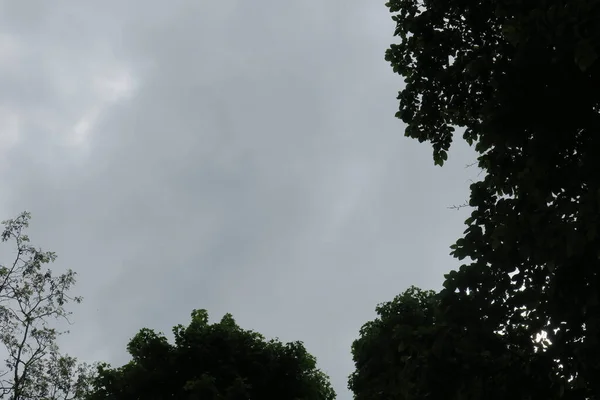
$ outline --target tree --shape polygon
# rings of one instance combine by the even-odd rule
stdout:
[[[508,342],[505,336],[485,330],[468,330],[448,322],[440,307],[440,294],[411,287],[391,301],[378,305],[376,309],[378,317],[361,328],[359,338],[353,343],[352,350],[355,370],[350,377],[348,386],[356,400],[378,400],[383,399],[414,400],[426,398],[433,400],[452,399],[481,399],[500,400],[516,398],[549,399],[556,392],[556,364],[542,353],[525,353]],[[536,368],[540,373],[539,379],[531,379],[530,368]]]
[[[436,303],[435,293],[431,291],[423,291],[415,287],[411,287],[392,301],[376,306],[378,318],[365,324],[360,331],[360,337],[352,343],[352,354],[356,369],[350,377],[348,387],[354,394],[356,400],[384,399],[409,399],[411,394],[416,398],[421,398],[422,393],[415,383],[416,364],[419,363],[412,357],[422,357],[421,349],[430,345],[430,337],[436,321],[435,311]]]
[[[438,0],[391,0],[387,5],[392,13],[400,43],[391,45],[385,56],[394,70],[404,77],[406,85],[399,93],[400,107],[397,116],[407,124],[406,136],[432,143],[435,164],[444,165],[456,127],[464,129],[463,138],[479,152],[478,165],[485,173],[484,179],[471,185],[470,204],[473,210],[464,235],[452,247],[454,256],[468,262],[447,275],[440,297],[440,306],[448,322],[469,330],[483,329],[504,335],[507,344],[528,355],[538,352],[555,361],[558,370],[556,392],[564,398],[600,398],[600,273],[600,234],[597,229],[600,218],[600,44],[600,0],[498,0],[494,1]],[[530,367],[530,379],[541,379],[540,370]]]
[[[127,349],[132,358],[130,362],[119,368],[112,368],[106,364],[100,367],[94,384],[95,390],[90,399],[130,399],[134,398],[153,399],[222,399],[226,400],[249,399],[282,399],[331,400],[336,397],[326,375],[316,368],[316,359],[307,352],[302,343],[296,342],[284,344],[276,340],[267,340],[260,334],[239,328],[230,314],[226,314],[219,323],[209,324],[207,311],[203,310],[193,310],[191,323],[186,327],[179,325],[173,328],[176,343],[170,344],[166,337],[149,329],[143,329],[129,342]]]
[[[79,365],[73,357],[60,354],[56,341],[61,333],[49,325],[51,319],[65,319],[71,314],[64,308],[71,299],[79,304],[82,298],[69,296],[68,291],[75,282],[75,273],[70,270],[58,276],[54,276],[51,270],[42,270],[43,265],[53,262],[56,258],[55,254],[37,249],[31,245],[25,230],[29,226],[30,214],[25,211],[16,218],[3,222],[2,242],[14,241],[16,245],[16,252],[13,262],[7,266],[0,265],[0,342],[4,345],[6,352],[6,370],[0,370],[0,398],[14,400],[37,399],[62,400],[83,398],[91,369],[85,364]]]

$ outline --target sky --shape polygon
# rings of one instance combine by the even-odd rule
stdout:
[[[143,326],[167,333],[178,323],[188,324],[192,309],[206,309],[214,322],[230,311],[240,326],[285,341],[302,340],[330,378],[340,400],[351,400],[346,378],[353,370],[350,347],[362,324],[375,317],[375,307],[414,285],[427,289],[440,289],[444,274],[460,264],[449,255],[449,246],[462,234],[468,211],[447,208],[467,202],[469,183],[477,178],[474,152],[458,137],[444,168],[433,166],[431,145],[404,137],[404,126],[394,115],[398,107],[397,94],[403,83],[384,59],[385,50],[393,41],[394,24],[383,1],[355,0],[254,1],[180,0],[81,1],[71,0],[0,0],[0,219],[13,218],[25,209],[33,214],[29,233],[33,244],[59,254],[53,270],[75,269],[79,279],[71,294],[84,296],[84,303],[70,307],[72,324],[62,349],[84,361],[107,361],[117,366],[129,360],[124,346]]]

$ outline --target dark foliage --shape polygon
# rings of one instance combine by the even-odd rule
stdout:
[[[407,124],[406,136],[432,143],[435,164],[444,165],[456,128],[464,128],[463,138],[475,147],[484,178],[472,185],[469,204],[473,209],[464,234],[452,247],[452,254],[467,263],[446,275],[443,291],[439,295],[439,316],[446,326],[434,335],[444,338],[444,329],[460,332],[464,339],[451,335],[445,345],[460,354],[455,364],[446,356],[439,362],[425,354],[420,358],[428,361],[427,368],[447,367],[445,381],[410,381],[418,386],[411,391],[434,398],[457,399],[461,398],[600,399],[600,218],[600,0],[506,0],[484,1],[448,0],[393,0],[388,3],[400,42],[391,46],[386,55],[394,70],[405,78],[406,86],[399,92],[400,108],[397,116]],[[436,397],[437,385],[444,385],[447,395]]]
[[[226,400],[271,399],[333,400],[335,395],[327,376],[316,368],[316,359],[308,353],[300,342],[284,344],[275,340],[267,341],[258,333],[241,329],[228,313],[219,323],[209,324],[206,310],[194,310],[190,325],[186,327],[179,325],[173,328],[176,343],[170,344],[165,337],[148,329],[143,329],[130,341],[127,348],[133,360],[120,368],[111,368],[106,365],[99,368],[99,375],[95,382],[95,392],[89,399],[107,399],[120,400],[143,399],[147,400],[178,399]]]
[[[556,383],[558,367],[546,354],[522,351],[528,347],[510,343],[507,336],[492,332],[483,325],[479,328],[461,326],[450,321],[440,307],[440,297],[438,293],[411,287],[392,301],[377,306],[378,317],[364,325],[352,347],[355,370],[349,380],[349,388],[354,394],[356,400],[481,399],[550,399],[560,394],[560,387]]]

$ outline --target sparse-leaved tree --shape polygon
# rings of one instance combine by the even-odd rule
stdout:
[[[57,343],[58,336],[62,333],[52,326],[52,320],[65,319],[71,314],[65,308],[69,301],[80,302],[81,297],[71,297],[68,293],[75,282],[75,273],[70,270],[60,275],[54,275],[50,269],[43,268],[57,258],[54,253],[40,250],[30,244],[30,240],[25,231],[29,223],[30,215],[27,211],[17,217],[3,222],[4,228],[1,238],[3,243],[14,243],[16,247],[11,264],[0,265],[0,342],[5,346],[5,369],[0,369],[0,399],[19,400],[41,399],[50,400],[62,400],[83,398],[91,369],[85,364],[78,364],[74,358],[60,354]]]

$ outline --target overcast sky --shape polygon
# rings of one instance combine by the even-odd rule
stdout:
[[[64,349],[85,361],[127,362],[125,345],[140,328],[147,327],[168,333],[173,325],[188,322],[192,308],[207,308],[213,321],[230,311],[240,326],[286,341],[302,340],[331,378],[340,400],[352,398],[345,385],[353,366],[349,349],[361,325],[374,317],[376,304],[390,300],[411,285],[438,290],[445,273],[458,265],[449,255],[449,247],[462,232],[466,212],[447,209],[467,201],[469,179],[476,179],[478,171],[465,165],[474,161],[474,153],[458,139],[445,168],[434,167],[429,144],[405,138],[401,121],[394,118],[401,81],[384,60],[384,51],[393,41],[394,24],[382,0],[290,0],[132,0],[128,1],[0,0],[0,218],[12,218],[24,209],[33,213],[30,235],[34,244],[59,253],[54,269],[72,268],[79,273],[74,293],[84,295],[84,304],[72,307],[74,324]]]

